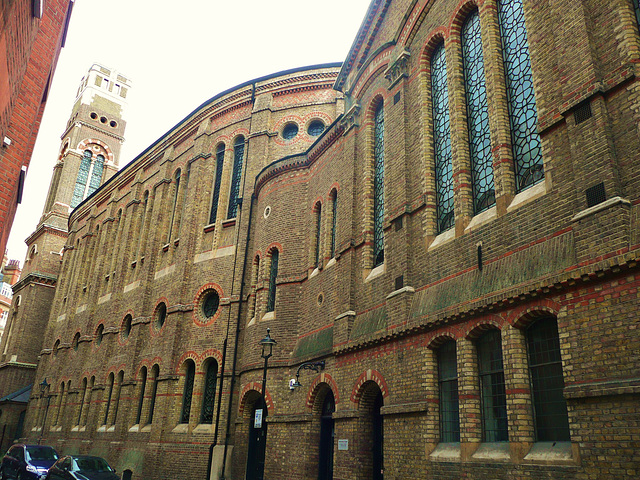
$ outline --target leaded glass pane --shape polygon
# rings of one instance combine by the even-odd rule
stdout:
[[[200,423],[205,424],[212,424],[214,413],[215,393],[217,377],[217,363],[212,360],[207,369],[204,389]]]
[[[71,207],[74,208],[81,203],[84,198],[84,194],[91,166],[91,157],[92,155],[90,150],[86,150],[83,155],[79,169],[71,203]]]
[[[307,132],[310,136],[318,136],[323,133],[325,127],[324,123],[320,120],[315,120],[310,123],[308,127]]]
[[[242,175],[242,169],[244,153],[244,138],[242,136],[236,140],[234,147],[234,162],[231,185],[227,218],[235,218],[237,214],[237,201],[239,194],[241,177]]]
[[[508,441],[508,431],[504,371],[502,357],[502,347],[500,330],[491,330],[479,338],[476,343],[481,396],[483,441],[489,442]]]
[[[440,407],[440,442],[460,442],[459,404],[456,347],[455,341],[448,341],[439,348],[437,356],[438,364]]]
[[[374,124],[374,208],[373,214],[374,226],[373,250],[374,260],[374,267],[384,263],[384,234],[383,229],[384,207],[384,113],[382,102],[375,111]]]
[[[450,133],[450,124],[445,51],[443,43],[435,49],[431,61],[431,81],[433,112],[433,124],[435,167],[437,228],[439,233],[447,230],[454,226],[454,214],[452,168],[452,155]]]
[[[320,257],[321,223],[321,205],[318,205],[316,215],[316,233],[315,256],[315,267],[319,267]]]
[[[466,20],[462,29],[462,41],[463,63],[467,109],[470,154],[474,213],[477,214],[489,208],[495,204],[495,193],[490,138],[488,108],[479,15],[477,9]]]
[[[204,316],[208,319],[213,317],[216,313],[219,307],[219,294],[214,290],[213,290],[207,294],[203,303],[203,312]]]
[[[216,222],[219,199],[224,161],[225,145],[221,143],[218,147],[216,154],[216,169],[214,185],[214,189],[210,213],[209,224],[212,224]]]
[[[516,190],[521,191],[535,184],[544,178],[541,138],[537,130],[537,113],[528,44],[522,0],[499,0],[498,5],[499,22],[502,40],[508,103],[516,181]]]
[[[279,252],[276,249],[271,256],[270,274],[269,281],[269,289],[268,294],[267,307],[266,311],[270,312],[274,311],[275,307],[276,291],[276,281],[278,269]]]
[[[183,402],[180,423],[189,423],[190,414],[194,381],[195,373],[195,364],[190,360],[187,365],[187,369],[185,379],[184,389],[183,396]]]
[[[330,254],[331,258],[335,257],[336,249],[336,237],[337,215],[337,191],[334,195],[332,203],[332,219],[331,242],[331,250]]]
[[[87,192],[87,196],[90,195],[99,187],[101,183],[104,166],[104,156],[98,154],[93,166],[89,188]]]
[[[528,329],[526,333],[529,359],[529,367],[532,387],[537,441],[570,441],[567,405],[563,395],[564,385],[557,322],[555,318],[550,317],[545,319],[539,320]]]

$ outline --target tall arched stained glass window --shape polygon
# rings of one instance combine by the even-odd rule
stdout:
[[[73,195],[71,203],[71,207],[74,208],[81,203],[85,196],[85,192],[91,167],[91,162],[92,154],[90,150],[85,150],[82,158],[77,177]]]
[[[452,156],[450,132],[450,124],[445,51],[444,44],[440,44],[434,51],[431,60],[431,85],[433,120],[434,149],[435,163],[436,201],[437,229],[439,233],[447,230],[454,226],[454,214],[452,168]]]
[[[215,223],[217,219],[217,214],[219,199],[224,161],[225,145],[222,143],[218,145],[216,152],[216,168],[214,184],[214,188],[212,200],[209,220],[209,224]]]
[[[88,191],[87,196],[92,194],[100,185],[101,183],[104,166],[104,155],[97,155],[92,168],[90,183]]]
[[[373,253],[374,267],[381,265],[384,261],[384,233],[383,229],[384,209],[384,114],[383,105],[381,102],[376,109],[374,119],[374,192],[373,219],[374,223],[373,240]]]
[[[487,98],[479,14],[477,10],[469,15],[462,28],[462,41],[463,65],[467,110],[470,154],[471,162],[472,186],[474,215],[489,208],[495,204],[495,193],[490,140],[489,121]]]
[[[180,423],[184,424],[189,422],[191,410],[193,389],[195,376],[195,363],[191,360],[187,360],[185,370],[184,368],[185,376],[185,380],[183,394],[182,411],[181,409]]]
[[[229,199],[229,203],[227,217],[228,219],[235,218],[237,214],[237,201],[240,190],[240,183],[242,175],[242,171],[244,152],[244,137],[240,136],[236,140],[234,144],[234,162],[231,183],[231,187]]]
[[[207,365],[206,372],[204,390],[202,398],[202,403],[200,423],[203,424],[213,424],[214,412],[215,394],[217,379],[218,365],[216,361],[212,359]]]
[[[544,178],[541,139],[537,129],[537,113],[528,44],[522,0],[499,0],[498,5],[498,13],[502,40],[508,103],[516,181],[516,191],[521,191],[535,184]]]

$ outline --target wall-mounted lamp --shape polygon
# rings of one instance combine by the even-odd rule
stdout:
[[[296,374],[296,378],[289,381],[289,387],[291,391],[295,390],[295,388],[302,387],[302,385],[299,381],[299,377],[301,370],[312,370],[317,373],[321,370],[324,370],[325,366],[325,360],[315,362],[306,362],[300,365],[297,370]]]

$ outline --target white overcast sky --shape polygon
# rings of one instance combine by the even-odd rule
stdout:
[[[125,117],[127,125],[120,161],[122,167],[202,103],[220,92],[254,78],[292,68],[345,60],[371,0],[183,0],[177,3],[169,0],[76,0],[65,46],[61,52],[27,177],[22,203],[18,208],[8,244],[9,257],[23,263],[26,252],[24,241],[34,230],[40,218],[63,131],[70,114],[80,80],[94,62],[116,70],[132,80]]]

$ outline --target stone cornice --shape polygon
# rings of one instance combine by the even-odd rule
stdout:
[[[26,244],[30,245],[40,236],[45,233],[64,238],[68,238],[68,231],[64,230],[47,225],[41,223],[36,229],[25,241]]]
[[[20,290],[29,284],[39,284],[52,287],[55,287],[57,280],[57,276],[52,274],[40,272],[30,272],[27,276],[20,280],[20,281],[13,285],[13,291],[16,292]]]

